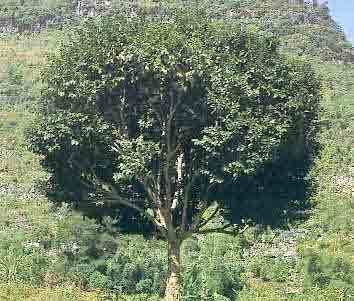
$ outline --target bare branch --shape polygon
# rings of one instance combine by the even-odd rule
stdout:
[[[249,225],[247,225],[242,229],[238,229],[236,228],[232,230],[226,230],[229,228],[235,226],[232,224],[228,224],[221,227],[208,229],[196,231],[198,232],[195,233],[200,234],[219,233],[231,235],[235,235],[244,233],[249,227]]]
[[[217,204],[215,209],[209,217],[201,222],[200,223],[198,226],[198,230],[199,229],[203,227],[209,223],[216,215],[219,211],[219,209],[220,209],[218,204]]]
[[[158,208],[159,207],[161,206],[159,198],[154,191],[154,190],[157,191],[156,188],[157,185],[156,184],[155,180],[151,177],[146,177],[145,180],[140,181],[143,185],[146,192],[150,198]],[[153,184],[151,185],[149,185],[148,180],[151,180]]]
[[[175,158],[177,154],[177,146],[174,145],[172,137],[172,123],[174,119],[176,113],[179,106],[182,102],[183,98],[179,98],[177,102],[174,106],[170,104],[170,111],[167,122],[166,131],[166,137],[167,151],[166,164],[164,170],[165,181],[166,187],[167,200],[167,204],[166,204],[168,208],[171,208],[172,204],[171,204],[173,197],[174,193],[172,192],[172,188],[170,175],[170,171],[171,161],[173,161],[173,165],[175,165]]]
[[[162,233],[164,236],[167,232],[167,230],[164,224],[162,223],[151,214],[146,211],[128,200],[123,198],[114,198],[110,199],[107,199],[104,201],[120,204],[136,210],[143,215],[159,229]]]
[[[135,202],[131,199],[126,198],[121,196],[117,190],[112,184],[105,182],[100,179],[99,180],[96,176],[96,180],[100,183],[102,187],[108,195],[109,197],[105,198],[105,201],[108,202],[120,204],[136,210],[146,217],[161,231],[164,236],[167,232],[167,229],[165,225],[162,220],[160,221],[156,219],[154,215],[151,214],[144,209],[135,204]]]
[[[189,232],[194,233],[198,228],[198,226],[202,218],[202,216],[208,208],[209,206],[205,204],[204,204],[197,214],[195,220],[193,221],[191,226]]]

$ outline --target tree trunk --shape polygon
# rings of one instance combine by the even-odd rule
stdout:
[[[180,286],[181,276],[180,269],[181,271],[180,256],[180,242],[176,239],[168,239],[168,272],[166,281],[165,296],[164,301],[180,301],[181,297]]]

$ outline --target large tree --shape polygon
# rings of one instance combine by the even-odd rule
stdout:
[[[226,192],[243,177],[250,179],[270,164],[275,163],[286,154],[289,160],[308,158],[313,140],[319,100],[319,85],[309,64],[293,60],[287,60],[277,52],[277,41],[271,36],[257,34],[256,30],[242,29],[220,21],[214,21],[185,12],[168,18],[109,18],[87,21],[75,28],[49,60],[44,76],[44,86],[40,117],[34,126],[30,138],[33,148],[44,156],[44,162],[50,171],[60,179],[59,184],[70,182],[78,203],[95,209],[125,207],[138,212],[157,228],[168,244],[168,274],[165,292],[166,301],[179,300],[180,274],[180,247],[182,242],[194,233],[221,232],[235,234],[243,227],[233,224],[228,213],[233,196]],[[207,226],[218,215],[223,216],[223,224]]]

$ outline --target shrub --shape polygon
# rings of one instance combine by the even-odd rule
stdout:
[[[92,273],[89,278],[88,285],[89,288],[105,290],[111,286],[109,281],[108,277],[97,271],[96,271]]]
[[[236,238],[231,238],[225,235],[209,235],[199,240],[199,242],[187,241],[184,251],[186,255],[183,276],[183,299],[189,301],[196,300],[233,300],[242,287],[241,275],[242,269],[242,264],[240,258],[240,244]]]
[[[113,291],[125,293],[158,293],[165,274],[166,255],[164,254],[161,241],[147,240],[139,236],[130,235],[128,236],[120,236],[116,241],[116,247],[113,253],[102,252],[107,249],[103,247],[99,247],[100,252],[88,252],[83,240],[77,239],[80,249],[76,254],[71,254],[66,263],[67,271],[65,272],[72,281],[83,288],[91,288],[101,289],[107,291]]]
[[[78,286],[83,287],[87,287],[90,280],[90,276],[95,272],[95,268],[92,264],[88,263],[86,264],[77,264],[73,267],[70,270],[68,275]]]
[[[287,261],[283,259],[279,258],[259,257],[261,258],[254,259],[249,265],[250,270],[253,274],[254,277],[259,278],[265,281],[286,282],[294,271],[295,263]]]
[[[20,63],[13,63],[8,66],[8,81],[10,85],[14,85],[19,86],[23,85],[24,81],[24,66]]]
[[[24,93],[25,89],[24,67],[23,64],[19,63],[12,63],[7,66],[7,78],[1,83],[0,88],[0,95],[4,97],[7,97],[8,99],[16,97],[18,98]]]
[[[11,241],[8,240],[4,242],[10,244],[6,248],[4,243],[0,243],[0,282],[5,283],[9,283],[13,282],[18,283],[26,283],[34,285],[42,282],[46,272],[50,265],[50,259],[41,246],[37,243],[32,244],[24,241]]]
[[[305,287],[325,287],[331,284],[332,286],[340,284],[341,285],[354,287],[354,269],[352,264],[349,259],[335,255],[318,254],[310,252],[305,258],[305,263],[304,267],[305,271]]]

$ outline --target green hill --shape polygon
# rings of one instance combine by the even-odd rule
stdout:
[[[227,19],[247,25],[257,25],[261,30],[270,31],[280,37],[284,50],[293,54],[318,57],[326,61],[354,61],[353,46],[346,40],[343,31],[331,18],[328,9],[325,5],[319,6],[317,2],[304,4],[304,1],[277,0],[266,0],[262,1],[246,0],[208,1],[203,0],[201,1],[175,1],[177,6],[199,5],[205,7],[212,16]],[[171,7],[171,1],[135,1],[113,0],[108,1],[98,0],[83,0],[79,1],[67,0],[4,0],[0,5],[0,32],[11,32],[40,31],[46,28],[58,27],[60,24],[76,22],[79,17],[118,13],[131,14],[138,9],[143,7],[152,14],[166,14]]]

